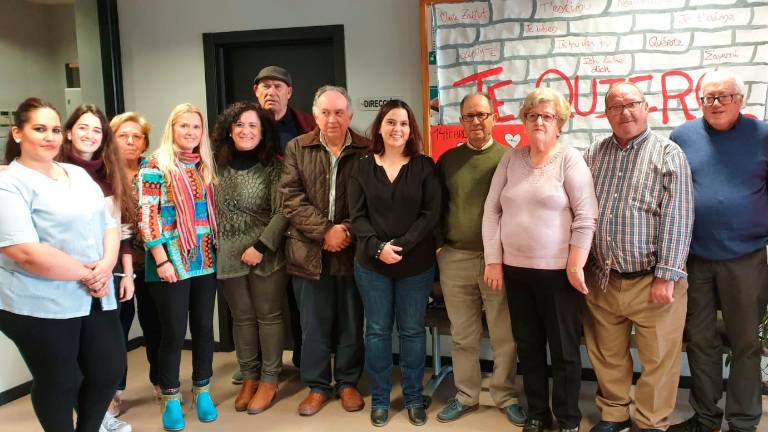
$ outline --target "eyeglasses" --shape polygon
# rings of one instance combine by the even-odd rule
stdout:
[[[117,138],[118,139],[128,141],[132,139],[134,141],[138,141],[143,140],[145,136],[142,134],[121,133],[116,136]]]
[[[645,101],[635,101],[627,104],[610,106],[606,108],[606,113],[610,115],[618,115],[622,113],[625,109],[630,112],[636,111]]]
[[[704,96],[700,98],[703,105],[708,106],[713,105],[715,101],[719,101],[721,105],[731,104],[736,96],[740,96],[742,95],[737,93],[735,94],[730,94],[715,96]]]
[[[492,113],[486,112],[479,112],[475,113],[470,113],[462,115],[460,117],[462,121],[470,123],[475,119],[479,121],[484,121],[492,115]]]
[[[526,121],[532,123],[536,123],[540,117],[542,122],[548,124],[552,123],[557,119],[556,115],[548,113],[543,113],[539,114],[539,113],[530,112],[524,115]]]

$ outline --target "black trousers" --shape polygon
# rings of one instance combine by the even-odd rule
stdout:
[[[216,292],[216,274],[193,277],[173,283],[163,282],[149,290],[157,308],[161,327],[161,335],[158,354],[158,368],[159,384],[163,390],[176,389],[180,387],[179,374],[181,355],[186,334],[188,320],[192,341],[193,372],[192,377],[193,381],[201,381],[211,378],[214,346],[213,323],[213,315]]]
[[[97,432],[126,365],[126,352],[117,310],[102,311],[98,302],[94,300],[89,316],[67,319],[45,319],[16,314],[0,310],[0,329],[18,348],[33,377],[31,395],[33,407],[43,429],[47,432]],[[73,410],[77,406],[77,425],[73,429]]]
[[[159,385],[159,373],[158,356],[161,337],[161,326],[158,309],[152,296],[151,291],[159,289],[161,284],[157,282],[148,282],[144,281],[144,269],[141,268],[137,270],[138,277],[135,281],[136,314],[143,333],[146,355],[149,366],[149,380],[154,385]]]
[[[686,348],[692,381],[690,397],[691,405],[703,423],[713,429],[719,429],[724,415],[732,431],[755,431],[762,415],[760,364],[762,349],[758,336],[758,327],[765,313],[768,300],[768,266],[765,247],[757,251],[736,259],[724,261],[711,261],[691,255],[687,262],[689,288],[686,327],[687,343]],[[725,412],[717,405],[723,394],[722,367],[722,341],[716,330],[718,307],[721,311],[726,333],[732,354],[725,407]]]
[[[362,373],[364,357],[363,338],[363,305],[353,276],[331,276],[324,270],[319,280],[313,280],[297,277],[293,277],[293,285],[300,310],[303,339],[300,375],[303,383],[309,387],[311,391],[320,392],[329,396],[333,393],[331,385],[334,379],[337,390],[350,386],[356,387]],[[331,371],[331,353],[335,353],[333,375]],[[331,266],[324,260],[323,269],[327,269]]]
[[[582,329],[583,296],[569,284],[565,270],[544,270],[515,267],[503,265],[504,277],[513,333],[517,346],[518,357],[524,379],[524,389],[528,403],[528,416],[533,419],[544,420],[550,417],[549,399],[549,375],[547,369],[547,343],[549,348],[553,381],[552,392],[552,411],[559,422],[561,428],[577,428],[581,419],[581,412],[578,405],[581,380],[580,342]]]

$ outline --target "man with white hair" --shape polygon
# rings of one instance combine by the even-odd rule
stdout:
[[[758,336],[758,327],[765,313],[768,300],[768,267],[766,253],[768,235],[768,123],[741,114],[746,92],[742,80],[730,71],[723,70],[706,73],[701,82],[701,98],[703,117],[686,123],[675,129],[669,137],[685,151],[691,167],[694,190],[695,220],[687,267],[689,274],[688,309],[686,323],[687,351],[692,381],[690,399],[695,415],[684,422],[670,427],[669,432],[711,432],[720,430],[724,414],[731,431],[755,431],[762,415],[760,362],[762,349]],[[732,355],[725,412],[717,405],[723,394],[722,365],[722,341],[716,330],[717,308],[720,309]]]
[[[365,405],[357,387],[363,366],[363,306],[353,275],[354,243],[349,230],[350,220],[346,189],[356,162],[369,146],[370,141],[349,128],[352,119],[351,100],[346,90],[341,87],[326,85],[317,90],[313,104],[313,112],[318,128],[288,142],[280,188],[284,200],[283,211],[290,222],[285,245],[286,269],[293,277],[293,285],[300,313],[303,341],[300,375],[303,382],[311,391],[298,407],[299,415],[313,416],[329,401],[335,390],[345,411],[360,411]]]

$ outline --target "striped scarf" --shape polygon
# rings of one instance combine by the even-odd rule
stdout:
[[[171,182],[176,210],[176,223],[182,249],[184,254],[182,258],[186,260],[197,255],[197,239],[195,215],[195,202],[192,182],[186,173],[187,169],[183,164],[197,164],[200,160],[200,154],[188,152],[178,152],[175,161],[177,170],[176,174],[171,175]],[[211,184],[205,184],[196,169],[195,173],[204,189],[210,227],[215,241],[217,234],[217,226],[214,207],[214,192]]]

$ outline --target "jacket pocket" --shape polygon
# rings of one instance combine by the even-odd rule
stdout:
[[[287,262],[293,266],[304,270],[309,273],[319,272],[319,246],[314,242],[299,231],[291,227],[285,234],[285,255]]]

